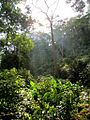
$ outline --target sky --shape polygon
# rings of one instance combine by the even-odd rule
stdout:
[[[48,14],[50,17],[52,13],[54,13],[54,17],[56,17],[58,14],[60,20],[61,19],[70,18],[76,16],[76,14],[72,9],[69,4],[66,4],[65,0],[46,0],[48,5],[48,6],[47,8],[47,6],[44,1],[44,0],[26,0],[26,3],[22,2],[24,3],[19,5],[23,12],[25,11],[25,5],[29,5],[31,7],[32,13],[32,17],[36,19],[36,21],[39,21],[43,26],[44,27],[40,27],[36,22],[35,27],[38,32],[39,30],[44,32],[45,31],[47,30],[48,26],[48,22],[45,15],[41,12],[41,10],[45,12],[47,11],[47,9],[49,6]],[[32,1],[33,1],[33,5],[32,6]]]

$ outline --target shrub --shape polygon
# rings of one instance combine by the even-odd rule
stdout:
[[[24,78],[23,80],[22,77],[19,75],[18,74],[17,70],[14,68],[10,70],[5,70],[2,72],[0,72],[0,118],[4,119],[7,118],[5,119],[10,119],[14,117],[15,118],[17,113],[18,107],[19,102],[23,99],[22,98],[20,95],[21,91],[25,84],[24,82]]]
[[[30,92],[29,92],[31,95],[32,96],[29,101],[31,101],[27,108],[26,109],[26,116],[27,116],[31,119],[32,116],[32,120],[38,120],[40,119],[47,120],[45,119],[50,120],[54,119],[69,120],[72,116],[72,111],[77,111],[77,109],[76,105],[77,105],[79,101],[80,87],[78,85],[74,84],[73,84],[69,81],[68,80],[64,83],[63,84],[60,80],[56,80],[51,76],[44,77],[39,78],[41,82],[37,83],[30,81]]]
[[[78,105],[83,103],[86,104],[89,102],[89,100],[85,101],[87,102],[83,101],[83,93],[81,87],[77,84],[73,84],[69,81],[67,80],[63,80],[55,79],[54,77],[50,76],[42,76],[37,78],[39,79],[35,81],[30,79],[30,85],[28,82],[28,87],[25,83],[25,78],[29,75],[32,76],[29,74],[28,73],[28,71],[24,70],[18,72],[14,67],[13,69],[9,70],[5,70],[0,73],[0,119],[13,119],[32,120],[37,120],[41,119],[46,120],[59,120],[57,119],[64,120],[70,120],[74,118],[79,115],[78,112],[83,113],[81,110],[81,112],[79,111],[80,105]],[[89,113],[88,116],[89,118]]]
[[[77,59],[75,60],[74,60],[72,64],[70,66],[69,74],[69,78],[72,83],[75,83],[80,81],[82,85],[87,86],[89,87],[90,85],[90,80],[89,82],[90,78],[90,68],[89,64],[87,60],[86,61],[78,59]]]

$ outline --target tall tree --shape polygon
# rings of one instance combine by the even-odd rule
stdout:
[[[66,22],[64,26],[62,28],[63,35],[65,33],[64,41],[64,45],[67,53],[68,53],[68,55],[76,57],[77,56],[88,54],[89,54],[90,46],[90,39],[89,41],[90,35],[90,26],[89,22],[90,18],[90,14],[87,14],[80,18],[79,17],[71,18],[70,20]]]
[[[28,24],[29,26],[31,25],[33,20],[32,21],[32,18],[30,22],[30,17],[27,16],[21,12],[21,11],[17,6],[17,4],[22,0],[0,0],[0,34],[4,33],[4,37],[5,35],[7,39],[6,40],[6,45],[8,42],[8,38],[11,33],[13,38],[14,38],[15,34],[20,31],[26,31]],[[29,19],[29,23],[28,21]]]
[[[46,33],[39,32],[34,34],[32,34],[32,38],[34,43],[34,47],[35,46],[30,54],[30,61],[29,63],[31,64],[30,67],[31,70],[34,75],[43,75],[48,74],[52,72],[53,65],[52,60],[52,49],[50,45],[51,43],[51,39],[49,33],[48,34]]]
[[[55,12],[57,8],[59,1],[60,0],[55,0],[53,3],[49,4],[47,0],[43,0],[46,10],[45,10],[37,5],[37,1],[38,2],[37,0],[35,4],[33,4],[36,8],[40,10],[40,12],[44,14],[46,17],[48,21],[50,26],[51,36],[52,47],[52,51],[53,65],[53,73],[56,74],[57,70],[57,59],[56,50],[55,41],[53,28],[53,24],[55,16]],[[55,5],[56,2],[56,5],[54,9],[52,11],[52,6]],[[32,1],[32,3],[33,3],[33,2]]]
[[[27,45],[27,40],[29,44],[31,45],[31,43],[29,43],[29,39],[28,41],[27,38],[23,35],[19,36],[18,34],[22,34],[20,33],[28,31],[27,30],[28,25],[29,27],[30,28],[33,23],[32,17],[30,16],[28,16],[22,13],[20,9],[19,9],[17,5],[19,5],[17,4],[23,0],[0,0],[0,35],[2,35],[0,39],[0,51],[3,51],[4,55],[8,56],[6,55],[9,55],[6,53],[9,53],[10,56],[6,57],[9,59],[11,55],[11,59],[13,54],[12,53],[14,50],[14,55],[13,57],[18,55],[19,57],[19,55],[15,53],[15,49],[18,47],[19,50],[21,45],[23,47],[25,47]],[[13,61],[12,58],[11,60]]]

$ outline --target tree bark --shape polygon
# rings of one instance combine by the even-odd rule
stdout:
[[[55,76],[57,72],[57,62],[56,59],[57,61],[56,55],[57,57],[56,52],[56,50],[54,37],[53,30],[53,21],[52,20],[48,21],[50,22],[51,36],[52,44],[52,52],[53,64],[53,72]]]

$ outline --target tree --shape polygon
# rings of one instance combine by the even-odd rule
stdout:
[[[74,8],[75,11],[78,12],[83,13],[84,11],[85,6],[86,8],[86,4],[90,4],[90,1],[88,0],[84,1],[86,0],[66,0],[66,3],[71,4],[71,7]]]
[[[52,47],[50,46],[51,44],[51,39],[49,33],[46,33],[39,32],[35,33],[32,33],[32,37],[31,38],[33,39],[34,45],[35,46],[31,52],[30,53],[30,58],[29,56],[30,60],[29,59],[30,68],[31,72],[35,75],[40,75],[51,74],[53,66],[52,57]]]
[[[60,63],[59,72],[58,72],[61,78],[64,78],[64,76],[73,82],[81,81],[82,84],[86,86],[89,86],[90,82],[89,84],[90,73],[89,69],[90,59],[90,25],[89,23],[90,19],[90,15],[88,12],[87,14],[81,17],[78,17],[72,18],[63,25],[62,28],[61,27],[59,24],[57,26],[59,27],[55,30],[59,30],[60,33],[59,34],[60,35],[59,40],[60,43],[60,37],[62,37],[64,34],[65,32],[65,35],[63,39],[64,43],[63,41],[64,51],[65,49],[64,54],[65,54],[64,59],[62,63]],[[58,34],[57,32],[56,36],[58,36]],[[61,46],[57,47],[58,48]],[[61,29],[61,32],[60,30]]]
[[[0,3],[0,34],[3,36],[0,38],[3,38],[3,37],[7,39],[4,39],[4,43],[2,40],[3,39],[0,39],[0,42],[3,50],[3,44],[8,46],[8,42],[9,36],[12,37],[12,43],[13,41],[13,40],[16,34],[17,33],[21,31],[25,32],[27,30],[27,26],[30,26],[30,28],[33,23],[33,21],[31,17],[26,15],[21,12],[21,11],[17,6],[17,4],[22,0],[10,0],[6,1],[8,0],[2,0],[4,1],[1,0]]]
[[[89,54],[90,40],[89,41],[90,35],[90,26],[89,24],[90,14],[88,14],[80,18],[76,18],[78,17],[72,19],[69,21],[67,23],[63,28],[64,28],[63,31],[63,32],[67,32],[66,33],[65,41],[67,45],[66,48],[67,46],[67,51],[70,50],[69,53],[70,53],[75,56],[83,55],[88,54]]]
[[[17,5],[21,0],[10,0],[6,1],[8,0],[2,0],[4,1],[0,0],[0,33],[7,33],[7,34],[11,32],[13,33],[18,31],[19,30],[25,30],[27,28],[28,16],[27,16],[21,12],[21,11]],[[32,18],[31,21],[28,22],[31,24],[32,24]]]
[[[59,2],[59,0],[54,1],[54,2],[49,5],[47,1],[48,0],[45,0],[43,1],[45,6],[46,6],[46,11],[43,9],[37,6],[37,2],[39,1],[36,1],[36,6],[33,2],[33,4],[36,8],[40,10],[40,12],[44,14],[46,17],[49,23],[50,27],[51,38],[52,44],[52,51],[53,65],[53,73],[56,74],[57,70],[57,62],[56,49],[55,42],[54,35],[53,31],[54,33],[53,29],[53,25],[55,13],[56,10]],[[54,10],[51,9],[51,8],[56,2],[56,6]],[[51,14],[48,13],[51,12]],[[53,12],[52,13],[52,11],[53,11]]]
[[[87,14],[81,17],[76,17],[69,19],[71,20],[62,21],[62,24],[61,22],[56,24],[54,29],[56,30],[53,30],[57,32],[54,32],[55,36],[55,39],[58,41],[55,43],[59,43],[56,45],[61,44],[63,44],[64,56],[65,57],[71,57],[69,56],[77,57],[77,56],[89,54],[90,40],[89,41],[90,35],[90,24],[89,26],[90,15],[88,12]],[[62,43],[60,43],[61,41],[62,38]],[[60,48],[60,45],[59,46]]]
[[[17,59],[15,62],[16,64],[16,62],[18,59],[18,55],[19,57],[20,59],[20,55],[19,53],[23,53],[23,55],[26,54],[27,49],[29,49],[29,46],[31,50],[32,42],[31,44],[30,39],[28,39],[25,35],[18,35],[18,33],[21,34],[23,31],[23,33],[27,31],[27,28],[30,28],[33,23],[32,17],[28,15],[23,14],[19,8],[17,6],[18,3],[22,1],[20,0],[7,0],[9,1],[5,0],[0,0],[0,33],[2,36],[0,39],[0,51],[4,52],[3,53],[3,57],[2,59],[7,61],[7,57],[9,62],[10,59],[8,58],[11,58],[11,61],[15,60],[15,58]],[[18,51],[18,53],[17,55],[16,51]],[[21,50],[22,48],[22,52]],[[5,57],[6,55],[6,59]],[[14,58],[12,58],[13,56]]]
[[[5,45],[4,48],[7,48],[4,50],[4,54],[2,55],[1,64],[1,68],[5,68],[9,69],[15,67],[18,69],[18,68],[23,67],[28,68],[27,65],[28,61],[27,57],[28,59],[28,54],[31,50],[33,47],[33,43],[31,39],[29,38],[24,34],[18,35],[19,34],[15,35],[15,37],[12,41],[12,36],[9,35],[8,38],[9,36],[8,41],[8,46]]]

